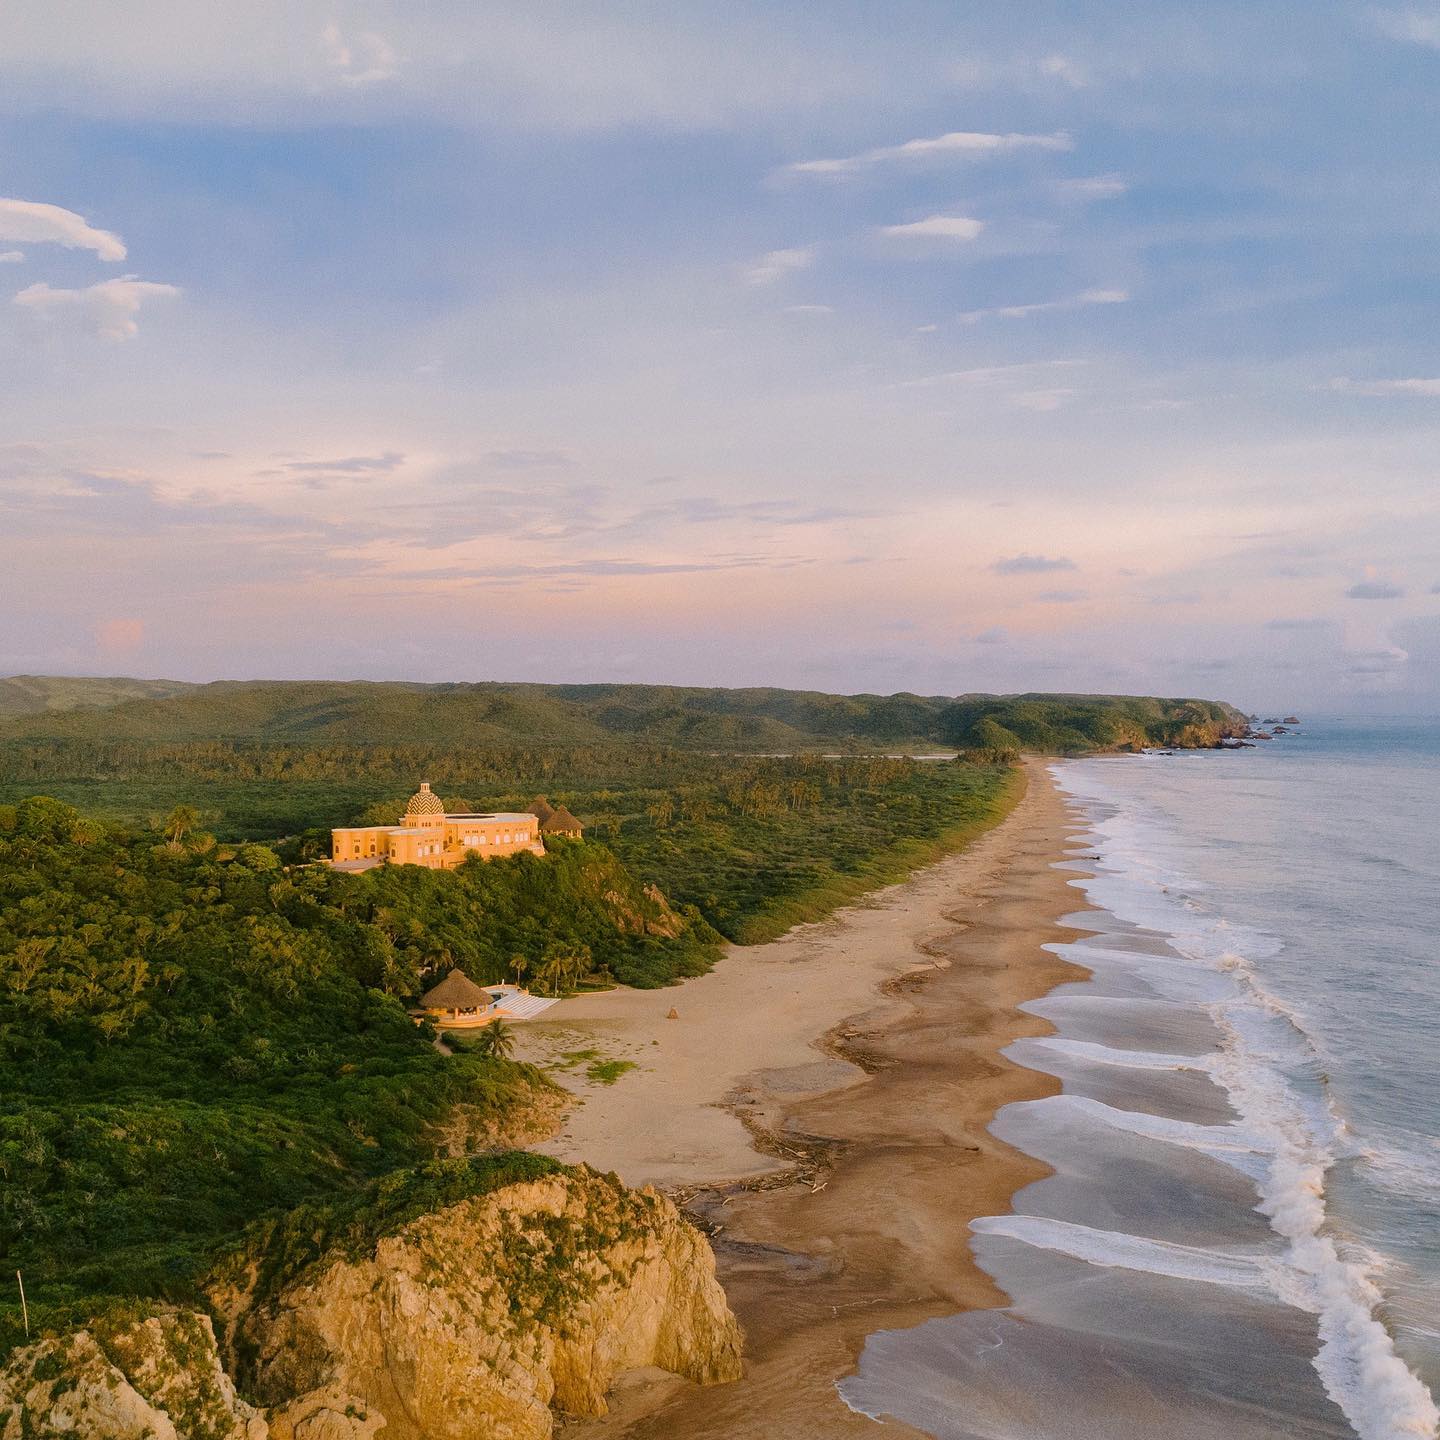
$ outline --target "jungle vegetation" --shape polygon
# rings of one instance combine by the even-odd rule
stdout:
[[[23,1270],[33,1326],[86,1317],[106,1296],[189,1298],[197,1275],[248,1223],[310,1201],[338,1203],[390,1172],[430,1162],[441,1125],[452,1131],[456,1106],[479,1123],[520,1110],[546,1079],[494,1047],[443,1054],[405,1006],[456,963],[482,983],[562,958],[643,985],[701,971],[714,959],[717,936],[696,916],[668,936],[648,933],[647,918],[678,925],[603,846],[559,842],[544,860],[526,854],[442,873],[396,866],[351,876],[320,867],[285,868],[275,848],[251,842],[222,846],[181,810],[156,830],[109,829],[54,799],[39,797],[0,809],[0,1275]],[[0,1297],[0,1348],[16,1339],[19,1296],[8,1283]]]

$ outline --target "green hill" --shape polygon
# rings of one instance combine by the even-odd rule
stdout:
[[[1074,751],[1159,744],[1213,744],[1222,732],[1244,723],[1239,711],[1215,702],[1188,699],[1050,695],[991,696],[839,695],[768,688],[732,689],[631,685],[451,684],[425,685],[402,682],[221,682],[154,692],[168,682],[16,680],[0,686],[56,687],[55,696],[86,693],[62,688],[93,685],[92,700],[0,709],[0,738],[122,742],[225,740],[315,744],[514,746],[573,746],[636,741],[685,749],[716,749],[754,753],[821,748],[868,750],[933,746]],[[138,687],[133,699],[120,690],[126,684]]]
[[[185,682],[136,679],[121,677],[62,677],[21,675],[0,679],[0,717],[41,714],[74,710],[105,708],[130,700],[167,698],[193,687]]]
[[[599,844],[556,844],[549,856],[471,862],[449,873],[394,866],[352,876],[316,866],[284,870],[274,849],[253,843],[229,848],[196,830],[170,835],[109,829],[49,798],[0,807],[0,1263],[7,1277],[23,1268],[34,1325],[90,1316],[104,1294],[188,1299],[195,1275],[250,1222],[306,1202],[360,1195],[378,1176],[425,1162],[469,1127],[471,1149],[520,1122],[549,1086],[533,1069],[473,1052],[442,1054],[404,1006],[458,963],[480,983],[502,979],[524,965],[534,978],[550,959],[645,986],[706,969],[719,939],[699,918],[671,910]],[[13,1285],[0,1300],[0,1357],[23,1331]]]

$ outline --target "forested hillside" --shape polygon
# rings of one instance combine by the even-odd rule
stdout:
[[[422,684],[354,682],[216,682],[157,698],[120,699],[106,708],[13,716],[0,725],[0,735],[112,742],[164,742],[224,739],[296,744],[583,745],[641,741],[649,745],[762,752],[815,748],[973,747],[991,745],[994,726],[1025,748],[1068,751],[1125,746],[1214,743],[1222,731],[1244,722],[1233,708],[1210,701],[1098,696],[928,697],[907,694],[842,696],[775,689],[708,689],[642,685]]]
[[[223,840],[292,838],[295,857],[325,854],[329,828],[357,820],[391,823],[420,779],[429,779],[454,808],[522,809],[538,790],[565,804],[638,875],[701,911],[727,937],[748,942],[818,914],[953,843],[1001,802],[1005,767],[1023,750],[1057,753],[1163,745],[1209,745],[1245,724],[1242,715],[1221,703],[1139,697],[1033,696],[1005,697],[836,696],[785,690],[714,690],[637,686],[446,685],[246,682],[198,686],[169,697],[120,701],[106,709],[21,716],[0,724],[0,801],[46,792],[117,824],[142,825],[186,804]],[[946,765],[885,758],[885,752],[959,751],[971,764]]]
[[[599,970],[642,985],[702,970],[715,956],[715,936],[699,919],[677,917],[600,846],[561,843],[544,861],[524,855],[442,873],[397,866],[352,876],[317,867],[285,871],[273,849],[252,843],[228,848],[174,816],[168,834],[109,831],[65,805],[40,797],[0,811],[0,1271],[24,1270],[33,1318],[47,1324],[69,1305],[87,1315],[99,1294],[180,1295],[218,1244],[251,1220],[310,1199],[349,1194],[376,1176],[427,1159],[459,1110],[479,1129],[518,1116],[545,1081],[527,1068],[469,1053],[444,1056],[406,1014],[404,1002],[457,962],[479,981],[540,972],[557,960],[567,979]],[[0,1333],[16,1325],[9,1294],[0,1301]]]
[[[288,837],[281,850],[288,859],[310,859],[329,854],[329,827],[352,823],[394,823],[421,777],[431,780],[450,810],[524,809],[539,790],[581,816],[591,839],[611,848],[637,878],[655,883],[673,900],[692,904],[729,939],[763,939],[797,920],[811,919],[960,841],[1004,804],[1015,777],[1004,765],[809,756],[761,759],[633,747],[533,752],[426,747],[258,746],[216,742],[151,747],[130,741],[107,748],[104,765],[86,769],[69,746],[51,753],[44,768],[69,770],[69,779],[0,779],[0,801],[42,789],[116,825],[158,824],[176,804],[195,808],[203,825],[227,841]]]

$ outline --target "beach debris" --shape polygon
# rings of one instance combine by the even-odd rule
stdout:
[[[666,1018],[672,1020],[678,1020],[680,1017],[677,1009],[672,1006],[667,1015]]]

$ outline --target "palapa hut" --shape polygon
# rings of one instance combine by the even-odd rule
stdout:
[[[543,795],[537,795],[528,803],[528,812],[535,815],[542,825],[555,813],[554,807],[550,804],[547,797]]]
[[[421,996],[421,1008],[445,1024],[483,1023],[495,1004],[495,996],[471,980],[464,972],[457,968],[452,970],[437,984]]]
[[[583,828],[580,821],[563,805],[556,809],[547,817],[542,819],[541,828],[542,835],[549,836],[556,835],[576,839],[583,838]]]

